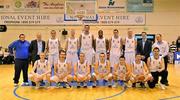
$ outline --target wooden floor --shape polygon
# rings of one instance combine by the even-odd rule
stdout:
[[[107,100],[161,100],[159,99],[166,100],[171,100],[169,99],[163,99],[165,98],[169,98],[169,97],[173,100],[180,100],[180,98],[176,98],[176,96],[180,96],[180,66],[175,67],[174,65],[169,65],[169,82],[170,86],[165,90],[161,90],[160,88],[151,89],[147,88],[146,89],[138,88],[132,89],[134,88],[129,88],[123,92],[122,88],[117,88],[97,87],[99,88],[78,89],[72,88],[74,89],[58,89],[54,88],[46,89],[41,89],[37,90],[31,87],[20,87],[15,91],[17,95],[21,96],[22,97],[27,98],[31,100],[80,100],[95,100],[100,99],[105,97],[109,97],[109,99]],[[18,100],[18,99],[13,92],[15,88],[13,86],[13,69],[13,65],[0,65],[0,100]],[[22,82],[22,77],[20,82],[21,84]],[[122,91],[123,93],[121,94]]]

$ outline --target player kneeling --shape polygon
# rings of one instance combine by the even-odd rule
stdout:
[[[124,82],[126,82],[127,83],[130,79],[130,71],[131,73],[129,65],[127,63],[126,65],[125,58],[126,57],[122,56],[119,58],[119,63],[115,65],[115,69],[113,74],[113,78],[117,84],[117,81],[119,85],[124,86],[125,86]]]
[[[82,86],[83,84],[84,88],[87,88],[87,84],[89,81],[91,77],[90,74],[90,66],[89,66],[87,61],[85,59],[85,54],[84,53],[80,53],[79,59],[77,65],[76,63],[74,70],[75,68],[75,73],[74,80],[77,82],[78,86],[77,86],[79,89],[80,85]]]
[[[40,60],[35,61],[33,68],[34,69],[30,72],[29,77],[30,80],[36,83],[36,88],[39,88],[40,84],[41,81],[45,81],[47,87],[48,85],[49,87],[50,77],[50,72],[51,70],[49,66],[48,62],[45,58],[45,53],[40,53]],[[35,71],[36,69],[36,73]]]
[[[132,74],[131,79],[130,79],[133,84],[132,83],[132,87],[136,87],[136,83],[140,83],[140,86],[144,88],[145,86],[145,84],[144,83],[148,81],[153,79],[151,74],[150,74],[144,61],[141,60],[141,55],[140,54],[136,54],[135,61],[133,63],[131,69],[132,67]]]
[[[99,61],[96,62],[95,67],[94,73],[95,72],[94,74],[93,72],[93,76],[97,81],[98,83],[99,80],[103,80],[104,86],[107,82],[108,84],[109,85],[107,86],[112,87],[112,75],[110,67],[110,62],[109,61],[105,59],[105,54],[104,53],[100,53],[99,57]]]
[[[62,50],[60,52],[60,56],[58,57],[60,57],[58,62],[59,63],[55,64],[54,69],[54,76],[51,77],[51,81],[54,82],[56,82],[56,86],[59,87],[63,86],[63,88],[69,88],[71,87],[69,83],[70,82],[71,82],[73,78],[70,73],[71,73],[70,64],[66,63],[66,52]]]

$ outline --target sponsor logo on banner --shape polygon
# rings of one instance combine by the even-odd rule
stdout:
[[[65,1],[66,0],[41,0],[40,9],[41,12],[44,13],[59,13],[57,14],[61,13],[59,14],[64,14],[64,9],[65,3],[64,5]]]
[[[116,14],[118,13],[107,13],[105,14],[99,14],[99,18],[98,16],[99,20],[98,18],[99,25],[144,25],[145,23],[145,15],[143,14],[138,13],[140,14],[134,14],[120,13]]]
[[[13,1],[13,6],[14,6],[11,12],[39,12],[39,7],[40,3],[39,0],[13,0],[12,3]]]
[[[83,21],[75,20],[64,21],[64,14],[0,14],[0,23],[6,25],[80,25],[84,24],[97,25],[144,25],[145,23],[145,15],[140,13],[141,14],[125,14],[127,13],[122,14],[118,13],[120,14],[114,13],[115,14],[110,13],[112,14],[107,13],[109,14],[103,14],[97,15],[97,19],[96,21],[92,20],[95,19],[94,17],[90,16],[85,16],[85,19],[88,19]],[[69,19],[73,19],[73,17],[69,17]]]
[[[63,14],[0,14],[0,23],[6,25],[60,25],[64,24],[64,21]]]
[[[9,0],[0,0],[0,12],[6,12],[10,10],[10,5],[9,2],[8,4]]]
[[[100,13],[115,12],[125,12],[126,10],[126,0],[103,0],[103,3],[102,0],[97,0],[98,4],[98,12]]]

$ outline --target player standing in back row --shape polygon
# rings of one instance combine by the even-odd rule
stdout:
[[[81,53],[82,51],[85,55],[85,60],[87,60],[89,65],[92,65],[93,63],[93,57],[94,53],[93,55],[94,51],[94,37],[92,33],[91,35],[90,31],[89,33],[90,27],[89,25],[85,25],[84,28],[83,32],[80,36],[79,41],[80,41],[80,45]]]
[[[56,63],[57,65],[59,58],[59,53],[61,46],[60,47],[60,42],[56,37],[56,32],[57,31],[53,30],[51,32],[51,37],[48,41],[47,44],[47,48],[45,49],[47,49],[46,53],[48,54],[48,60],[50,64],[50,65],[53,69],[53,65],[54,67]]]
[[[137,43],[135,39],[133,31],[130,29],[128,29],[128,35],[125,39],[125,43],[124,41],[125,45],[125,59],[127,64],[132,64],[135,60],[136,47]]]

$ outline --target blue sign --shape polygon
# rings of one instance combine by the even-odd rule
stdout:
[[[174,57],[175,61],[180,61],[180,52],[175,52],[175,53]]]

